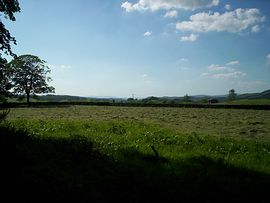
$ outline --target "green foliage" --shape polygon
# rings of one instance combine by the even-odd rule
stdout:
[[[0,58],[0,103],[2,102],[6,102],[8,97],[12,95],[11,94],[10,91],[12,87],[11,78],[11,71],[10,69],[5,62],[6,61]]]
[[[13,75],[12,73],[13,88],[14,92],[19,94],[23,94],[25,93],[27,97],[27,103],[29,103],[30,95],[31,94],[33,95],[43,93],[47,93],[54,92],[54,87],[48,85],[48,84],[52,79],[48,76],[46,75],[51,72],[50,71],[49,67],[45,65],[45,61],[40,59],[39,57],[31,55],[22,55],[13,60],[9,63],[9,67],[11,68]]]
[[[7,55],[16,56],[11,50],[11,43],[17,44],[16,43],[15,38],[10,36],[10,32],[5,28],[1,18],[0,20],[0,102],[4,102],[6,101],[6,97],[10,96],[10,94],[9,90],[11,89],[10,76],[9,71],[8,71],[6,66],[7,60],[3,58],[2,57],[2,52]],[[15,22],[15,18],[13,14],[20,11],[20,9],[19,4],[17,0],[7,1],[9,0],[0,0],[0,17],[2,18],[2,13],[5,18]]]
[[[16,43],[16,41],[14,37],[11,37],[10,33],[5,27],[1,18],[0,22],[0,51],[2,51],[6,54],[11,54],[9,55],[15,56],[11,50],[11,43],[17,44]],[[21,11],[20,10],[19,4],[17,0],[0,0],[0,13],[2,13],[3,13],[5,18],[11,20],[11,21],[15,21],[14,13],[17,12]],[[2,53],[0,53],[0,60],[3,60],[1,56]],[[1,17],[3,16],[0,14]]]
[[[190,102],[191,101],[189,96],[187,95],[189,94],[186,94],[183,99],[184,102]]]
[[[0,109],[0,123],[1,123],[6,120],[7,117],[10,111],[9,109]]]
[[[134,98],[128,98],[127,101],[129,102],[133,102],[134,100]]]
[[[228,99],[230,101],[232,101],[236,99],[236,94],[234,89],[230,89],[232,90],[229,90]]]

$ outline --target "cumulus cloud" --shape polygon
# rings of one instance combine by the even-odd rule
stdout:
[[[138,9],[139,10],[138,8],[137,8],[129,2],[128,1],[123,3],[122,2],[121,8],[125,9],[127,11],[125,12],[130,12]]]
[[[206,76],[211,78],[220,79],[233,79],[240,78],[246,76],[246,73],[240,72],[242,71],[237,70],[234,68],[228,67],[226,66],[227,64],[225,66],[221,66],[216,64],[212,64],[207,67],[208,71],[201,74],[201,76],[206,77]],[[232,64],[236,64],[236,62],[237,61],[233,61],[234,63]]]
[[[163,16],[166,18],[176,18],[178,16],[178,12],[175,10],[170,10],[172,11],[167,11],[165,15]]]
[[[224,8],[227,10],[231,10],[231,5],[227,4],[226,4]]]
[[[236,60],[237,61],[231,61],[225,64],[229,66],[238,65],[240,64],[240,62]]]
[[[143,78],[145,78],[149,75],[145,74],[142,74],[141,77]]]
[[[259,25],[256,25],[252,27],[251,30],[253,33],[259,32],[260,30],[260,29]]]
[[[210,74],[207,72],[205,72],[200,75],[202,76],[208,76]]]
[[[192,42],[196,41],[199,36],[200,35],[195,34],[191,34],[188,36],[183,36],[181,37],[181,41],[187,41]]]
[[[223,73],[213,74],[212,77],[218,79],[230,79],[234,78],[234,79],[246,76],[246,74],[240,71],[234,71],[236,72]]]
[[[217,64],[210,64],[212,65],[208,66],[208,70],[211,71],[235,71],[235,69],[229,67],[216,65]]]
[[[62,69],[71,69],[71,66],[69,65],[60,65],[59,67]]]
[[[190,61],[186,58],[181,58],[180,57],[179,62],[187,62]]]
[[[149,10],[154,11],[161,10],[180,9],[192,10],[205,7],[209,7],[216,6],[219,4],[219,0],[140,0],[136,3],[131,3],[128,1],[122,3],[121,7],[124,9],[128,12],[137,11]]]
[[[226,12],[222,14],[218,12],[210,13],[203,12],[199,13],[190,16],[189,21],[184,21],[176,23],[176,28],[181,31],[202,32],[222,32],[224,31],[232,33],[240,33],[250,28],[255,26],[259,23],[263,22],[265,19],[265,17],[261,15],[260,10],[255,8],[246,9],[239,8],[233,11]]]
[[[143,36],[148,37],[152,35],[152,32],[150,31],[148,31],[143,34],[145,35]]]

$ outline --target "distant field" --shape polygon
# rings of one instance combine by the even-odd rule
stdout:
[[[185,108],[162,108],[140,107],[125,107],[93,106],[69,106],[71,107],[49,108],[16,108],[12,109],[8,120],[42,120],[55,121],[59,120],[80,121],[114,121],[112,122],[125,121],[140,122],[159,125],[159,126],[177,130],[178,132],[191,134],[193,132],[205,135],[239,138],[255,138],[270,139],[270,111],[254,110],[222,109],[207,109]]]
[[[26,193],[32,190],[41,195],[48,194],[59,196],[61,200],[76,200],[80,197],[87,201],[91,200],[108,202],[113,198],[120,198],[124,201],[191,201],[226,202],[235,201],[240,202],[253,201],[266,202],[270,185],[270,111],[254,110],[175,108],[123,107],[71,106],[70,107],[32,108],[12,108],[8,118],[9,125],[1,124],[0,129],[9,138],[15,135],[17,154],[19,158],[21,171],[19,179]],[[6,147],[5,142],[1,142],[1,147]]]

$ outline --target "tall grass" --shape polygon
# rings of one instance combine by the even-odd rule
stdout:
[[[15,174],[9,174],[15,170],[10,169],[8,175],[16,177],[16,191],[20,196],[22,200],[33,200],[35,195],[38,195],[39,199],[51,201],[102,202],[121,201],[128,202],[168,202],[268,202],[268,196],[270,185],[270,140],[257,137],[233,136],[211,135],[211,131],[201,132],[192,130],[188,131],[183,131],[160,122],[151,122],[138,118],[138,114],[134,114],[132,119],[115,118],[116,114],[110,114],[111,108],[102,110],[105,116],[96,121],[73,109],[59,109],[60,113],[52,114],[54,110],[46,109],[28,111],[32,116],[25,114],[25,119],[11,112],[9,120],[0,124],[1,139],[0,146],[7,158],[11,160],[16,160],[16,170]],[[153,111],[151,115],[154,121],[158,115],[166,121],[171,123],[170,119],[178,116],[174,110],[170,112],[161,109],[158,114]],[[199,122],[200,114],[183,114],[184,119],[190,119]],[[8,163],[2,162],[2,166],[11,167]],[[227,111],[226,114],[233,114],[235,111]],[[162,114],[174,114],[167,117]],[[68,112],[71,116],[62,116],[67,114]],[[11,153],[14,148],[16,153]],[[248,117],[247,122],[251,122]],[[268,122],[266,118],[264,124]]]
[[[110,121],[106,122],[68,121],[36,121],[19,120],[11,122],[14,127],[26,129],[34,137],[39,138],[70,139],[76,137],[82,137],[90,141],[94,144],[94,148],[102,153],[111,157],[117,160],[125,159],[121,153],[127,149],[133,150],[146,155],[155,155],[151,145],[158,151],[159,155],[169,160],[179,160],[192,157],[201,156],[205,156],[217,161],[221,161],[226,164],[253,170],[259,172],[270,173],[270,142],[258,139],[236,139],[199,134],[194,132],[189,134],[185,134],[167,128],[163,128],[153,124],[147,124],[140,122],[129,122],[121,121],[114,122]]]

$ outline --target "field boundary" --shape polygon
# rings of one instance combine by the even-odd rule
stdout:
[[[225,109],[244,109],[265,110],[270,110],[270,105],[253,105],[231,104],[161,104],[139,103],[121,103],[99,102],[33,102],[29,105],[26,103],[18,103],[15,102],[11,103],[4,103],[0,104],[0,108],[13,108],[34,107],[61,107],[75,105],[79,105],[100,106],[113,106],[134,107],[167,107],[188,108],[206,108]]]

